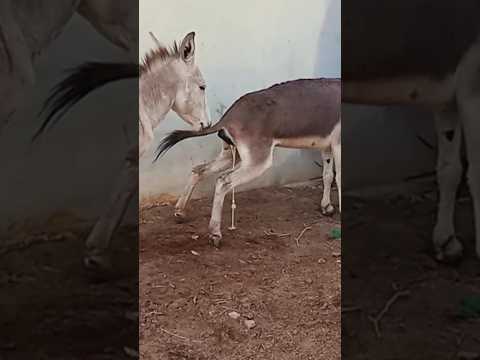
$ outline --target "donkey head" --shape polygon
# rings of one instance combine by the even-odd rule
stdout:
[[[195,130],[199,130],[205,127],[209,127],[211,123],[207,102],[206,93],[206,84],[201,72],[195,61],[195,33],[191,32],[184,37],[179,49],[179,55],[172,65],[178,77],[176,92],[172,109],[184,120],[192,126]]]

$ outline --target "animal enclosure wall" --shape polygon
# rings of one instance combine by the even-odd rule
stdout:
[[[196,59],[207,81],[207,94],[212,119],[215,123],[230,105],[239,97],[245,93],[267,87],[280,82],[301,78],[324,77],[340,77],[341,2],[337,0],[304,0],[300,1],[276,0],[229,2],[218,0],[195,2],[184,0],[171,2],[166,5],[155,0],[142,0],[140,4],[140,56],[154,45],[147,32],[151,31],[164,43],[179,40],[189,31],[195,31],[197,35]],[[140,198],[155,196],[162,193],[177,194],[182,191],[192,166],[213,159],[221,146],[220,140],[213,136],[189,140],[179,144],[157,163],[152,164],[152,150],[140,164]],[[277,149],[273,168],[252,186],[261,186],[307,180],[321,175],[321,169],[312,161],[321,159],[318,152],[302,150],[289,150]],[[175,114],[171,113],[156,132],[156,140],[172,129],[187,128],[186,124]],[[212,190],[212,180],[198,188],[201,194]]]
[[[434,170],[436,158],[436,139],[433,128],[433,117],[431,113],[410,108],[400,107],[356,106],[346,104],[342,106],[342,158],[343,175],[342,179],[344,190],[356,190],[400,183],[406,178],[428,173]]]

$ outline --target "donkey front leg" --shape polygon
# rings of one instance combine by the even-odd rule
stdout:
[[[177,202],[174,215],[178,222],[183,222],[186,217],[185,209],[190,199],[197,184],[206,178],[221,171],[228,169],[232,164],[232,153],[229,146],[223,143],[221,152],[216,159],[208,163],[197,166],[193,168],[187,186]]]
[[[242,162],[234,170],[230,170],[221,175],[217,180],[216,185],[211,218],[209,226],[210,238],[213,242],[214,246],[218,247],[222,238],[221,229],[221,221],[223,206],[225,195],[235,187],[249,182],[262,175],[267,169],[271,167],[273,158],[273,145],[262,149],[259,144],[255,149],[256,153],[252,154],[250,148],[241,145],[237,147]]]
[[[454,220],[455,207],[457,190],[461,180],[463,169],[462,170],[461,151],[462,135],[461,126],[457,111],[444,111],[435,114],[435,122],[438,142],[437,175],[437,180],[439,188],[439,198],[436,222],[433,233],[433,242],[436,258],[440,261],[456,261],[461,257],[463,250],[463,246],[455,235]]]
[[[321,202],[321,213],[326,216],[331,216],[334,212],[334,208],[331,202],[331,186],[334,178],[333,163],[333,159],[331,149],[321,151],[322,156],[323,168],[323,194]]]
[[[85,266],[88,268],[108,268],[110,265],[106,252],[109,246],[113,233],[117,229],[132,198],[138,190],[138,148],[133,146],[129,151],[125,162],[120,174],[110,203],[105,211],[95,225],[86,242],[87,252],[85,259]]]

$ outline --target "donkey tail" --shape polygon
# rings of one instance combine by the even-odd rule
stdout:
[[[138,64],[130,63],[110,63],[88,62],[69,70],[70,74],[53,88],[49,96],[45,102],[39,116],[47,112],[46,118],[33,137],[33,141],[47,129],[47,127],[55,125],[73,106],[85,97],[91,92],[111,82],[131,78],[139,78],[139,68]]]
[[[198,131],[192,130],[177,130],[172,132],[162,139],[157,147],[155,161],[159,159],[162,156],[170,149],[179,142],[188,138],[199,137],[209,135],[223,130],[223,121],[221,120],[212,126]]]

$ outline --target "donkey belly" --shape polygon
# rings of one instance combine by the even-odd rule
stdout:
[[[400,76],[390,79],[367,80],[357,81],[344,81],[342,97],[342,102],[351,103],[381,105],[423,105],[431,107],[440,107],[448,103],[454,99],[455,91],[455,87],[453,74],[447,76],[442,80],[436,80],[421,76],[413,77],[404,77]]]
[[[313,131],[309,134],[304,134],[306,133],[296,135],[292,134],[291,136],[286,137],[276,137],[274,140],[274,145],[279,147],[303,149],[318,149],[323,150],[333,145],[341,142],[341,122],[338,118],[336,123],[327,135],[325,136],[323,131],[321,131],[322,127],[321,126],[315,131]]]
[[[305,136],[307,137],[287,138],[279,139],[275,139],[274,143],[276,147],[277,146],[286,148],[309,149],[325,149],[331,145],[331,136],[326,137],[316,136]]]

